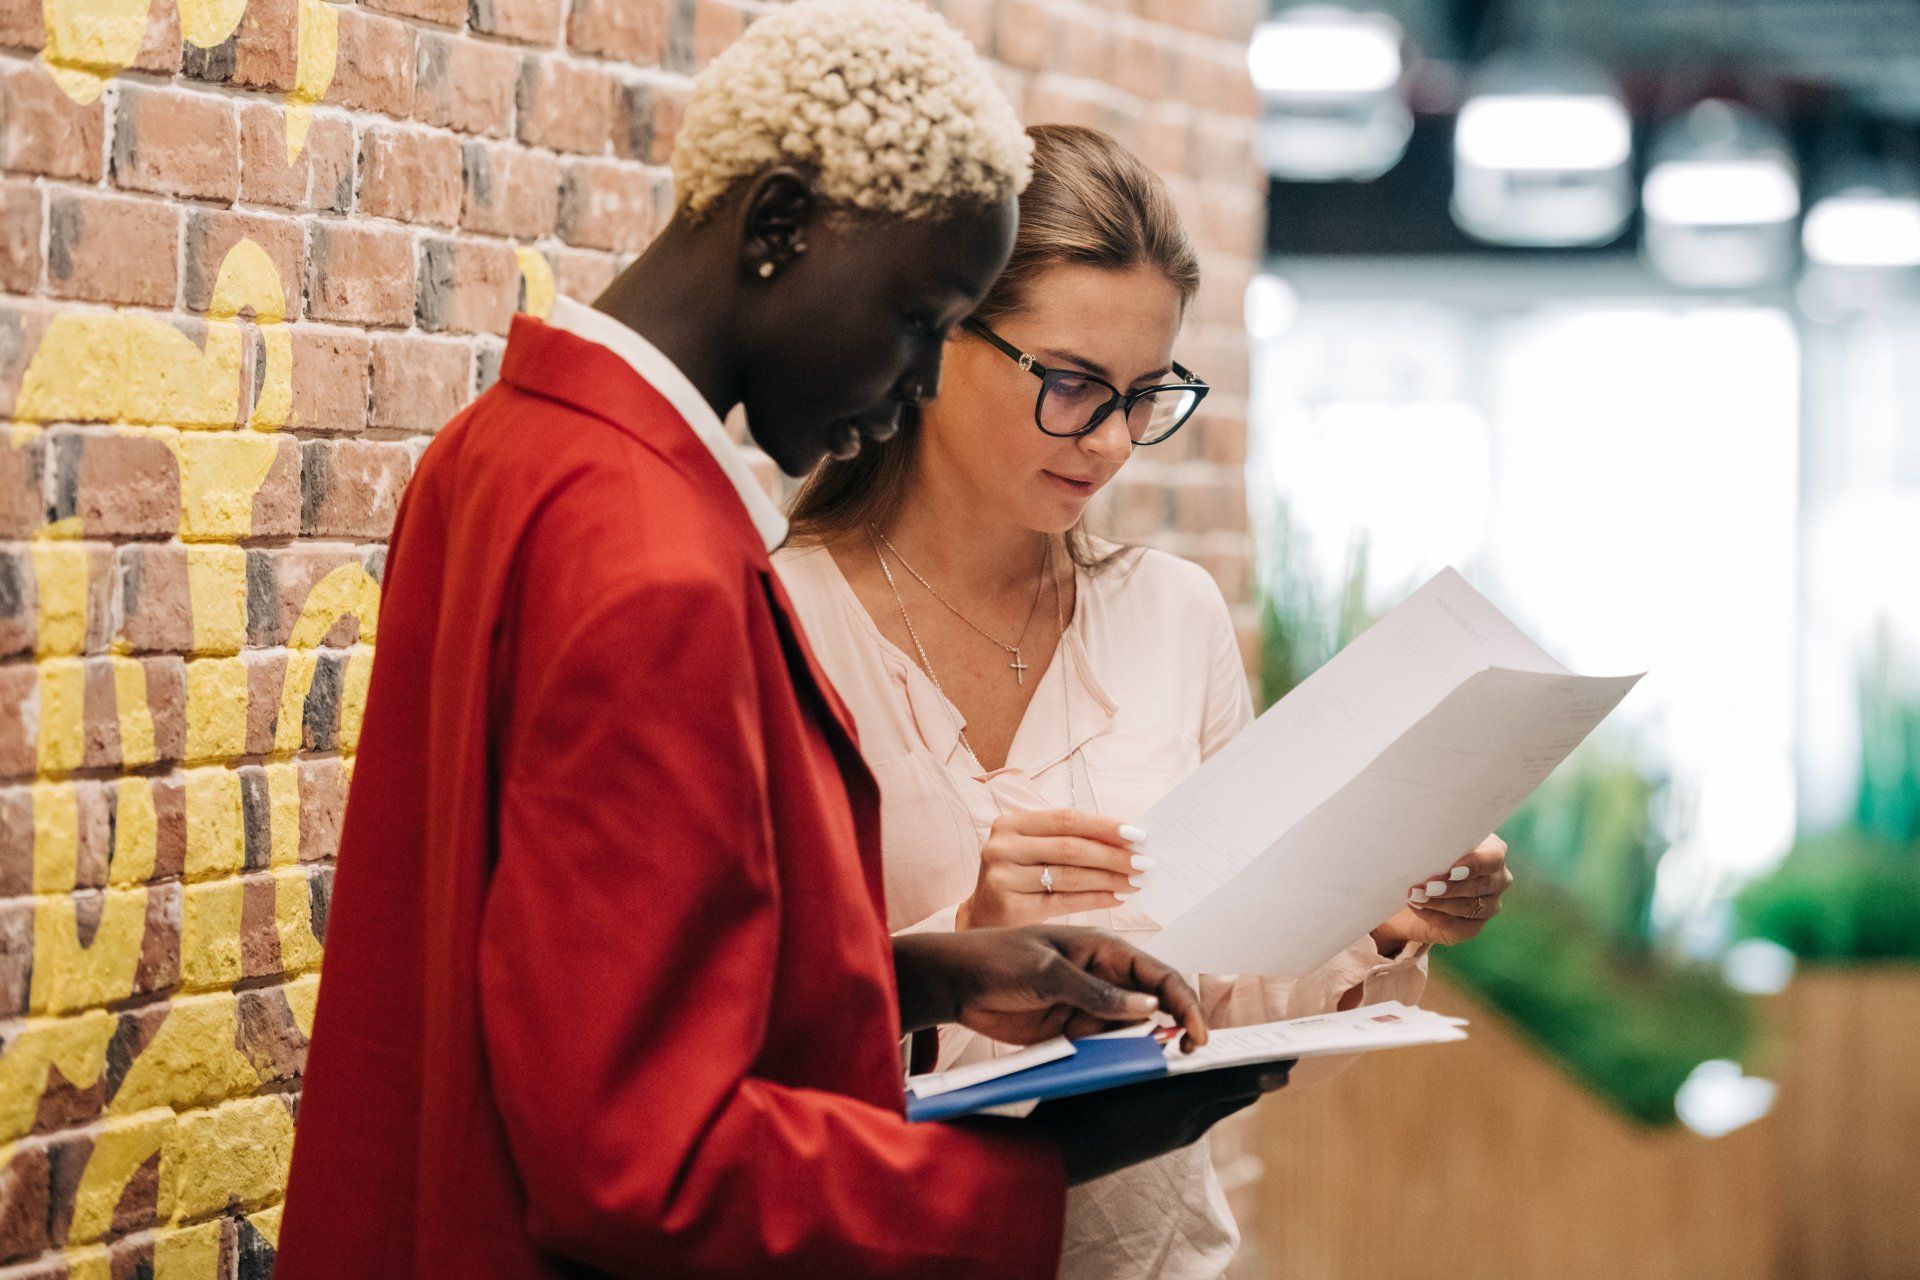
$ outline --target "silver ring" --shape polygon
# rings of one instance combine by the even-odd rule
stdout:
[[[1043,866],[1041,872],[1040,883],[1044,892],[1050,894],[1054,892],[1052,871],[1050,866]]]

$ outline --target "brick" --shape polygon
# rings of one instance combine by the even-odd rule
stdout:
[[[58,86],[42,64],[35,62],[8,69],[0,86],[5,98],[0,121],[0,142],[7,170],[96,183],[105,174],[105,99],[84,106],[74,103]]]
[[[599,297],[613,281],[621,270],[622,258],[614,254],[589,250],[561,249],[557,255],[556,281],[558,292],[579,301],[590,303]]]
[[[295,87],[298,61],[298,0],[248,0],[237,29],[221,44],[207,49],[186,45],[181,68],[187,76],[241,88],[283,93]]]
[[[660,200],[655,186],[657,178],[645,171],[618,162],[584,161],[569,163],[562,185],[558,225],[559,236],[569,245],[637,253],[649,244],[660,226]]]
[[[181,69],[184,49],[180,19],[176,0],[153,0],[147,11],[147,28],[135,57],[130,69],[170,77]]]
[[[614,122],[613,141],[615,155],[662,166],[669,162],[675,138],[683,122],[689,93],[685,87],[661,82],[638,80],[625,83],[620,87]]]
[[[667,0],[669,23],[664,62],[666,69],[689,77],[696,69],[695,43],[696,13],[696,0]]]
[[[39,1253],[50,1247],[51,1199],[51,1170],[48,1150],[44,1145],[28,1144],[17,1147],[0,1174],[0,1262],[12,1261]]]
[[[570,63],[556,58],[530,55],[523,60],[516,90],[518,139],[525,144],[593,156],[604,153],[609,145],[616,81],[610,73],[593,66]]]
[[[302,533],[308,536],[385,538],[389,533],[403,487],[412,470],[408,452],[403,442],[342,441],[309,441],[304,444]]]
[[[574,0],[568,20],[567,43],[576,52],[602,56],[638,65],[658,64],[664,58],[668,36],[669,18],[666,5],[658,3],[635,3],[631,0]]]
[[[504,345],[493,339],[483,339],[476,350],[474,368],[474,384],[473,393],[477,397],[497,381],[504,352]]]
[[[465,405],[473,355],[466,342],[383,334],[374,340],[372,356],[372,405],[368,424],[380,429],[418,433],[435,432]]]
[[[352,206],[356,165],[353,129],[349,119],[329,113],[314,113],[303,147],[293,161],[287,159],[286,112],[275,104],[243,101],[239,107],[242,199],[249,203],[266,204],[287,208],[345,212]]]
[[[432,24],[456,28],[463,26],[467,20],[469,9],[468,0],[362,0],[364,7],[402,17],[412,18]]]
[[[179,214],[174,208],[157,202],[61,191],[50,194],[48,214],[48,254],[47,289],[56,296],[88,301],[166,307],[173,305],[177,288]]]
[[[696,0],[693,38],[696,67],[703,68],[717,55],[738,40],[745,30],[746,16],[741,7],[726,0]]]
[[[248,684],[245,753],[251,755],[266,755],[274,752],[281,699],[288,675],[289,661],[286,650],[248,650],[240,656]]]
[[[32,652],[38,623],[35,615],[36,591],[33,562],[27,545],[0,546],[0,658]],[[459,381],[464,385],[466,379],[464,373]]]
[[[451,227],[459,220],[462,202],[462,159],[460,142],[450,134],[376,125],[363,134],[359,208],[368,215]]]
[[[995,0],[941,0],[936,9],[967,39],[969,44],[984,55],[990,55],[993,49]]]
[[[553,156],[505,144],[470,142],[463,149],[463,201],[459,223],[466,230],[533,241],[552,235],[558,219],[560,191],[560,163]]]
[[[560,33],[562,8],[560,0],[471,0],[470,20],[474,30],[492,36],[523,43],[549,45],[557,41]]]
[[[0,47],[36,52],[43,48],[45,37],[44,5],[33,0],[4,0],[0,5]]]
[[[121,86],[112,149],[112,170],[115,184],[124,189],[231,202],[239,193],[239,149],[237,119],[231,101],[203,93]]]
[[[21,897],[33,892],[34,862],[34,841],[33,826],[34,792],[30,784],[0,788],[0,899]],[[0,667],[0,673],[11,672],[14,667]],[[5,677],[0,675],[0,683],[4,683]]]
[[[380,228],[317,222],[311,227],[308,249],[307,315],[313,319],[368,326],[408,327],[414,319],[415,257],[413,238],[405,232]]]
[[[362,549],[349,544],[303,544],[286,547],[253,549],[248,552],[247,576],[248,608],[248,643],[259,648],[273,648],[287,645],[317,583],[346,566],[364,563]],[[361,639],[359,619],[350,613],[337,620],[320,640],[321,647],[346,648]]]
[[[295,430],[338,434],[359,432],[368,424],[369,341],[364,335],[351,330],[301,328],[293,334],[293,411],[289,426]]]
[[[351,122],[345,117],[316,115],[302,154],[309,158],[310,178],[307,206],[317,212],[346,213],[354,206],[358,173],[357,142]]]
[[[221,266],[234,246],[245,238],[263,249],[273,265],[281,287],[283,318],[291,321],[300,315],[304,275],[304,232],[301,224],[288,218],[223,211],[192,209],[187,216],[181,304],[185,310],[204,313],[210,309]]]
[[[76,478],[70,511],[64,497],[58,504],[61,518],[76,516],[89,536],[126,537],[170,537],[177,531],[180,507],[180,471],[173,454],[164,441],[149,434],[113,430],[58,427],[48,431],[49,451],[57,471],[70,471]]]
[[[303,757],[298,759],[300,806],[300,856],[303,863],[332,858],[337,850],[347,791],[347,779],[341,760],[330,757]],[[0,971],[0,982],[4,982],[4,974]]]
[[[427,239],[422,245],[417,312],[418,323],[423,330],[505,334],[519,295],[519,263],[511,246],[497,241],[476,240]]]
[[[411,115],[414,104],[415,30],[404,22],[352,8],[338,10],[338,53],[334,77],[325,100],[345,107],[380,112],[400,119]]]
[[[42,275],[41,239],[44,222],[43,198],[39,189],[27,182],[7,182],[0,186],[0,292],[31,293],[37,289]]]
[[[238,1017],[240,1046],[264,1084],[297,1081],[303,1073],[308,1040],[300,1031],[288,998],[288,985],[246,990],[238,994]]]
[[[504,139],[512,130],[519,57],[510,47],[432,33],[421,33],[417,43],[414,117],[422,122],[473,134]],[[465,0],[459,6],[464,17]]]
[[[83,768],[98,769],[178,761],[185,742],[185,668],[182,658],[168,655],[138,659],[147,712],[146,722],[136,728],[142,740],[133,744],[122,739],[116,662],[108,658],[88,659],[84,664]],[[96,888],[105,885],[110,844],[109,796],[95,784],[82,783],[82,817],[97,811],[98,836],[90,842],[96,853],[90,862],[87,856],[87,824],[83,821],[83,851],[79,884]],[[151,735],[151,754],[146,749],[149,730]]]
[[[0,665],[0,777],[28,777],[35,771],[39,713],[38,696],[40,672],[33,663],[16,661]]]
[[[0,900],[0,1016],[12,1017],[26,1013],[30,991],[34,940],[33,900],[24,898]]]
[[[133,652],[186,653],[194,647],[193,612],[185,547],[177,545],[135,546],[120,547],[115,553],[120,623],[118,638]]]

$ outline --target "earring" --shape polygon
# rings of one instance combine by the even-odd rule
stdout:
[[[770,260],[764,260],[759,264],[758,271],[759,276],[764,279],[769,279],[775,274],[775,264]]]

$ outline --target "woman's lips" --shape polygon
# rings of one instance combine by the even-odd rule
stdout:
[[[1042,473],[1066,491],[1077,496],[1091,496],[1096,490],[1098,486],[1095,481],[1077,479],[1048,471]]]

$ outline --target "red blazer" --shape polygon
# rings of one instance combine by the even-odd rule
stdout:
[[[391,541],[377,654],[341,849],[278,1258],[276,1280],[375,1280],[380,1277],[1053,1277],[1065,1194],[1057,1153],[1024,1134],[904,1122],[896,996],[882,901],[876,792],[839,701],[815,665],[744,506],[712,456],[663,398],[610,350],[518,317],[496,385],[440,433],[412,480]]]

